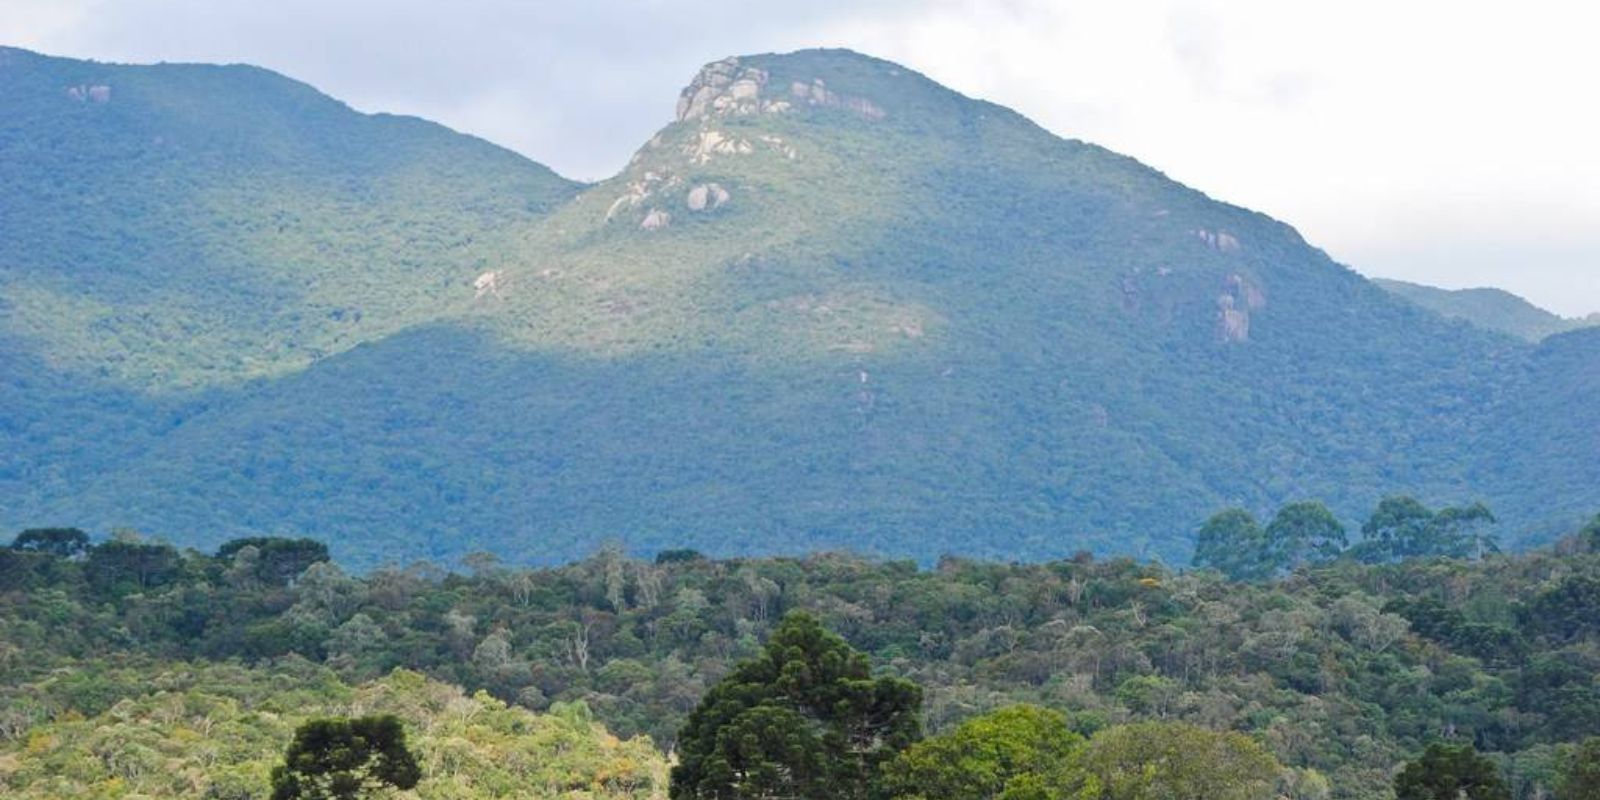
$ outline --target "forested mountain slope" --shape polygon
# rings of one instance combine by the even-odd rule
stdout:
[[[797,552],[842,546],[931,562],[944,552],[1024,558],[1059,557],[1083,548],[1186,560],[1194,526],[1222,505],[1263,509],[1314,496],[1352,520],[1385,494],[1409,492],[1437,505],[1482,499],[1501,512],[1511,541],[1550,535],[1600,503],[1600,485],[1574,478],[1557,504],[1512,496],[1558,469],[1580,476],[1600,466],[1600,452],[1560,434],[1573,411],[1542,404],[1548,382],[1570,381],[1596,345],[1581,339],[1559,360],[1512,338],[1451,323],[1395,297],[1327,258],[1285,225],[1186,188],[1129,158],[1049,133],[1007,109],[959,95],[903,67],[841,50],[716,61],[685,89],[678,115],[612,180],[577,188],[510,154],[417,122],[361,117],[294,84],[279,87],[308,106],[269,126],[183,120],[196,144],[167,152],[135,181],[101,188],[109,204],[168,174],[237,177],[119,222],[128,241],[205,240],[165,261],[74,251],[72,204],[33,202],[64,190],[25,157],[4,162],[11,207],[38,213],[21,236],[6,227],[7,289],[3,484],[13,497],[0,522],[160,529],[196,545],[254,532],[322,535],[352,564],[492,550],[521,563],[579,558],[610,537],[641,551],[686,544],[719,553]],[[95,101],[96,66],[8,52],[0,84],[54,110],[31,125],[6,127],[10,148],[44,148],[54,130],[137,109],[142,83],[181,111],[190,97],[285,82],[249,68],[128,68],[128,91]],[[209,314],[228,321],[228,336],[184,335],[151,345],[151,325]],[[66,291],[64,264],[83,264],[87,289]],[[106,153],[118,173],[145,156]],[[323,179],[341,163],[365,176]],[[241,220],[217,208],[270,212]]]

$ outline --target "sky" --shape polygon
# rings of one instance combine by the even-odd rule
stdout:
[[[902,63],[964,93],[1010,106],[1056,133],[1122,151],[1209,195],[1282,218],[1338,260],[1366,274],[1452,287],[1501,286],[1567,316],[1600,311],[1600,108],[1593,82],[1600,73],[1600,7],[1585,2],[1381,0],[744,0],[0,0],[0,43],[66,56],[124,62],[193,61],[258,64],[303,80],[363,111],[416,114],[511,148],[574,178],[596,180],[617,172],[636,148],[671,118],[678,92],[702,64],[726,55],[842,46]]]

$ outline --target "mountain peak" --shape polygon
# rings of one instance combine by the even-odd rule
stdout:
[[[831,88],[823,75],[814,73],[807,78],[793,79],[793,75],[807,73],[806,64],[816,59],[806,57],[827,54],[843,54],[858,62],[889,67],[891,74],[900,74],[894,65],[848,51],[803,51],[783,56],[729,57],[707,64],[681,92],[677,107],[677,120],[686,121],[712,117],[786,113],[808,107],[844,109],[871,120],[882,120],[887,114],[883,107],[868,96],[841,93]],[[762,66],[775,62],[779,66],[777,79],[772,68]],[[817,73],[824,70],[808,70]]]

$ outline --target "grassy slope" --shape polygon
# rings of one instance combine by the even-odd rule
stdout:
[[[846,546],[929,559],[948,551],[1007,557],[1062,556],[1082,547],[1184,559],[1191,526],[1224,503],[1264,510],[1285,500],[1321,496],[1352,518],[1386,492],[1415,491],[1433,502],[1501,501],[1502,475],[1490,468],[1467,484],[1498,412],[1516,406],[1529,349],[1511,340],[1449,323],[1386,294],[1266,217],[1216,202],[1118,154],[1051,135],[1010,111],[957,95],[901,67],[837,50],[744,59],[767,76],[755,102],[790,102],[788,111],[701,115],[667,126],[618,177],[587,189],[539,224],[508,226],[498,295],[440,306],[437,324],[379,340],[296,373],[197,403],[143,452],[108,451],[72,490],[47,492],[7,522],[57,521],[163,529],[199,545],[248,530],[325,536],[353,564],[492,548],[515,560],[545,562],[584,554],[605,538],[621,537],[640,550],[684,544],[724,553]],[[1231,342],[1220,331],[1221,302],[1249,312],[1249,339]],[[714,182],[730,194],[721,208],[692,212],[690,190]],[[821,79],[833,99],[811,107],[789,87]],[[1521,507],[1507,517],[1513,532],[1538,519],[1542,509]],[[641,227],[654,211],[672,216],[666,227]],[[1582,490],[1568,504],[1600,502]]]

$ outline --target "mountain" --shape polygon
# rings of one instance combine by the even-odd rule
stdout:
[[[33,98],[32,122],[5,127],[7,152],[28,153],[77,130],[118,174],[125,129],[85,128],[114,113],[129,114],[127,142],[189,136],[144,172],[51,208],[28,200],[69,186],[18,155],[0,161],[0,203],[28,232],[3,246],[7,334],[19,366],[2,386],[0,485],[12,494],[0,524],[136,525],[203,546],[243,533],[313,534],[354,565],[491,550],[515,561],[548,562],[582,556],[609,539],[639,551],[688,546],[726,554],[842,548],[931,561],[945,551],[1008,558],[1062,556],[1083,548],[1186,560],[1194,526],[1225,504],[1267,510],[1287,500],[1320,497],[1353,521],[1386,493],[1412,492],[1437,505],[1481,498],[1500,509],[1509,538],[1535,540],[1600,505],[1600,483],[1578,484],[1552,508],[1513,497],[1528,486],[1568,486],[1553,470],[1593,471],[1600,455],[1558,435],[1570,412],[1543,404],[1545,382],[1568,381],[1600,344],[1575,339],[1565,355],[1449,321],[1390,295],[1263,215],[1216,201],[1120,154],[1051,134],[1012,111],[955,93],[906,68],[844,50],[729,58],[706,66],[683,91],[677,114],[613,179],[579,187],[511,154],[421,122],[358,115],[289,81],[251,68],[108,67],[7,52],[0,92]],[[141,200],[145,185],[223,174],[204,203]],[[83,208],[122,210],[101,220],[134,246],[80,250]],[[260,124],[237,124],[238,93],[258,97]],[[1538,447],[1505,438],[1508,419],[1533,428]],[[241,183],[261,187],[220,207],[209,200]],[[209,242],[167,258],[154,242]],[[140,97],[162,98],[161,111],[138,112]],[[200,320],[158,335],[167,319]]]
[[[45,57],[7,48],[0,51],[0,173],[7,177],[0,203],[0,293],[11,317],[7,333],[25,338],[53,364],[152,391],[184,390],[294,372],[326,356],[433,317],[482,271],[510,234],[571,197],[581,187],[508,151],[418,119],[360,114],[304,85],[256,67],[188,65],[120,66]]]
[[[1584,318],[1566,318],[1545,310],[1514,294],[1496,288],[1478,288],[1450,290],[1396,280],[1378,278],[1373,281],[1385,289],[1419,306],[1451,319],[1460,319],[1481,328],[1512,335],[1535,343],[1551,335],[1581,328],[1600,325],[1600,314]]]

